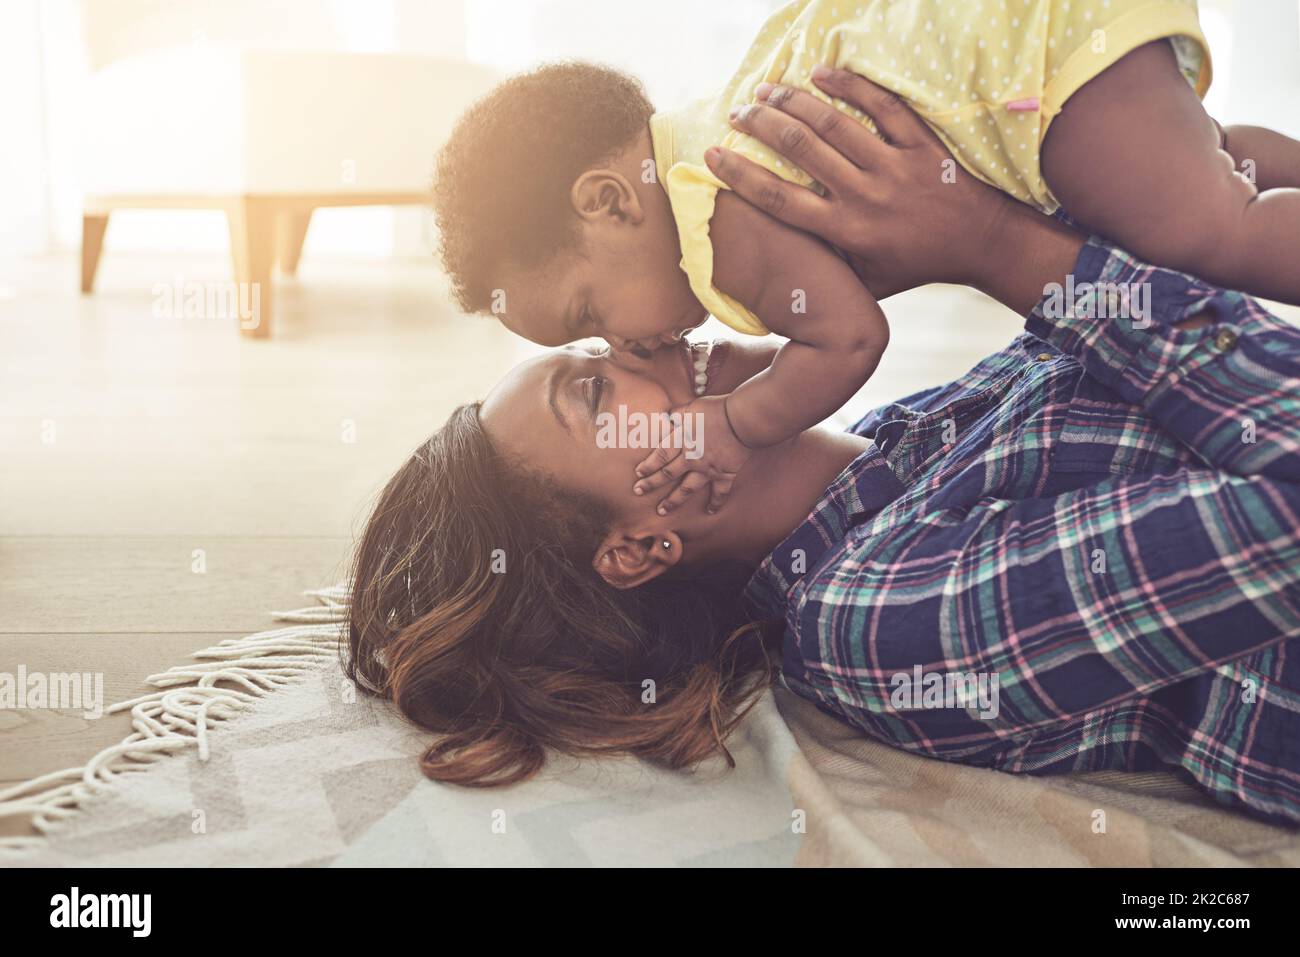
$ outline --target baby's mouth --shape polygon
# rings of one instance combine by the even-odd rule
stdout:
[[[666,348],[675,348],[685,343],[687,334],[700,326],[707,320],[707,315],[700,320],[669,333],[664,333],[659,336],[652,349],[640,344],[628,347],[628,351],[638,358],[644,360],[651,358],[654,350]]]
[[[674,346],[686,341],[686,337],[688,333],[700,327],[707,320],[707,315],[705,318],[693,323],[689,324],[660,337],[662,345],[667,346]]]
[[[652,343],[652,348],[639,344],[628,348],[632,354],[643,360],[652,358],[653,352],[663,349],[671,349],[680,346],[685,340],[685,330],[662,334]]]

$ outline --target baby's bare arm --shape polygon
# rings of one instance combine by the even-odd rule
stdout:
[[[770,367],[782,343],[775,339],[746,336],[715,342],[714,350],[724,349],[718,368],[709,374],[708,385],[711,394],[726,394],[732,392],[743,383]]]
[[[1300,188],[1300,142],[1270,129],[1247,125],[1233,125],[1222,129],[1223,136],[1221,148],[1232,156],[1237,170],[1253,180],[1260,191],[1284,188]]]
[[[1067,211],[1086,226],[1152,263],[1189,272],[1222,286],[1300,304],[1300,188],[1260,188],[1263,184],[1250,182],[1238,165],[1235,151],[1262,150],[1255,172],[1271,182],[1284,179],[1290,151],[1275,138],[1246,133],[1246,146],[1233,145],[1234,155],[1225,151],[1220,131],[1180,73],[1169,45],[1161,40],[1132,51],[1075,93],[1052,123],[1042,148],[1043,177]]]
[[[718,288],[749,307],[770,330],[789,339],[780,349],[770,367],[738,387],[727,400],[732,424],[740,440],[753,447],[772,445],[815,425],[840,408],[872,375],[888,342],[888,325],[882,310],[848,265],[821,240],[767,216],[728,191],[719,192],[710,229],[714,255],[714,281]]]

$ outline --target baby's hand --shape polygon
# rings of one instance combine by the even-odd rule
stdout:
[[[707,396],[672,410],[683,418],[656,450],[636,467],[639,479],[632,488],[636,494],[643,495],[681,479],[676,487],[658,506],[658,514],[665,515],[681,505],[700,488],[711,486],[707,510],[712,514],[721,508],[731,492],[735,476],[752,453],[732,431],[724,405],[725,396]]]

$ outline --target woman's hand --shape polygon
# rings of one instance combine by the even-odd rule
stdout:
[[[958,282],[987,288],[991,274],[1009,266],[1011,226],[1019,234],[1036,227],[1061,231],[1045,217],[972,176],[959,165],[939,139],[897,95],[851,72],[817,67],[812,79],[824,92],[866,112],[886,139],[877,137],[858,121],[805,92],[782,86],[758,88],[760,103],[746,105],[733,116],[733,125],[778,151],[824,186],[826,196],[784,180],[728,150],[713,148],[704,156],[711,170],[739,195],[777,219],[820,236],[850,255],[857,275],[878,299],[930,282]],[[1024,212],[1043,222],[1042,227],[1025,219]]]

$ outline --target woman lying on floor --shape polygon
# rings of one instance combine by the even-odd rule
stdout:
[[[422,759],[428,777],[468,785],[512,784],[542,768],[547,747],[574,754],[630,754],[684,768],[716,752],[775,674],[791,689],[868,734],[914,753],[1017,773],[1180,767],[1223,804],[1300,823],[1300,333],[1245,296],[1142,263],[965,177],[939,184],[945,149],[915,116],[871,87],[846,81],[845,98],[874,117],[889,141],[821,141],[825,107],[807,95],[778,96],[745,118],[760,140],[799,145],[798,164],[829,188],[827,198],[797,192],[727,154],[716,170],[741,196],[853,253],[856,274],[879,296],[933,281],[966,281],[1027,316],[1025,332],[963,376],[872,412],[845,433],[818,428],[755,454],[725,509],[709,515],[700,496],[665,516],[628,481],[645,449],[602,447],[602,413],[658,415],[693,398],[696,368],[686,346],[643,362],[570,347],[520,365],[481,403],[460,407],[389,481],[361,542],[355,572],[348,668],[354,679],[439,736]],[[725,393],[769,363],[773,348],[729,342],[705,362],[708,394]]]

